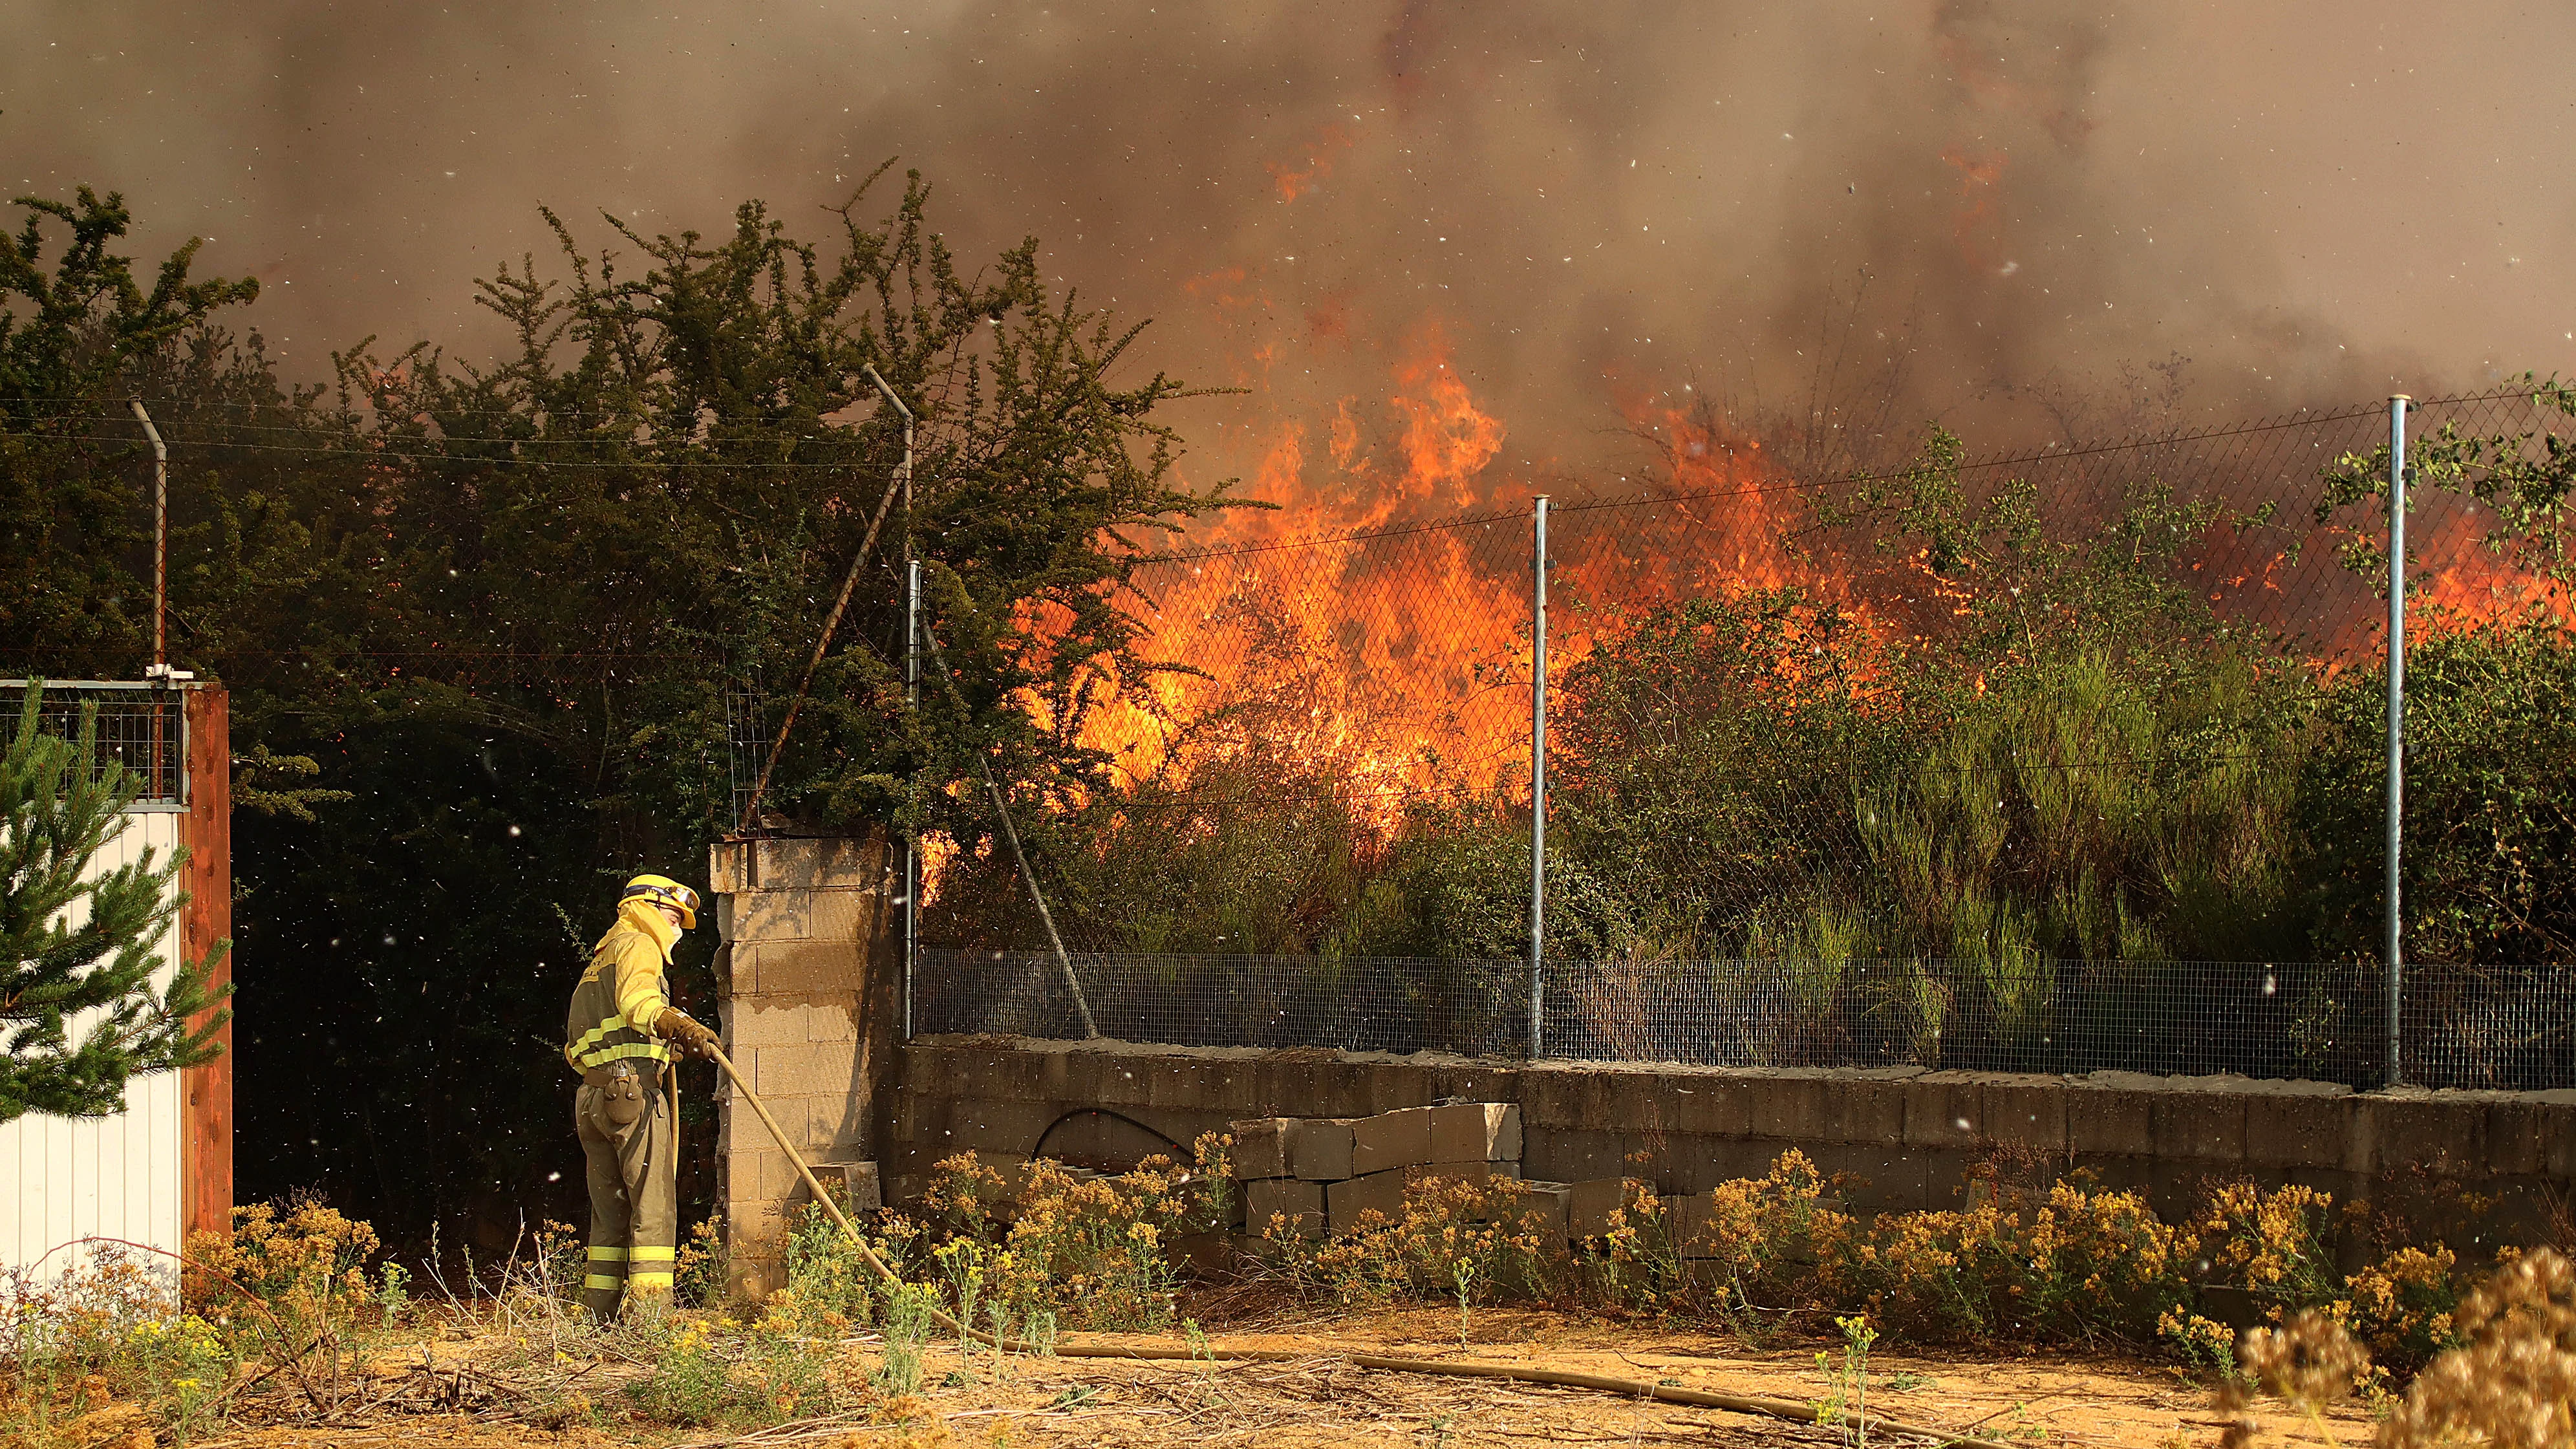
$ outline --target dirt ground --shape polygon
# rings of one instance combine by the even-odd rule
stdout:
[[[919,1415],[907,1423],[885,1423],[864,1413],[796,1422],[744,1435],[655,1429],[621,1422],[550,1429],[509,1415],[376,1417],[368,1423],[239,1431],[189,1449],[345,1449],[388,1444],[430,1449],[607,1449],[611,1445],[928,1445],[1283,1446],[1529,1446],[1551,1444],[1837,1445],[1846,1442],[1834,1428],[1557,1387],[1364,1370],[1341,1356],[1356,1353],[1465,1358],[1812,1402],[1828,1393],[1811,1342],[1753,1348],[1723,1335],[1481,1310],[1462,1354],[1454,1313],[1424,1310],[1271,1325],[1221,1334],[1215,1344],[1298,1351],[1295,1361],[1215,1364],[1015,1356],[1001,1363],[982,1351],[961,1362],[953,1345],[930,1353]],[[2215,1444],[2221,1424],[2207,1393],[2171,1367],[2132,1359],[2051,1352],[2012,1356],[1884,1352],[1871,1358],[1868,1407],[1897,1419],[2014,1444],[2153,1448]],[[2289,1420],[2268,1424],[2282,1444],[2367,1443],[2368,1415],[2349,1407],[2328,1425],[2329,1438]],[[474,1360],[476,1344],[450,1340],[430,1352],[440,1371]],[[629,1368],[605,1362],[588,1382],[604,1406]],[[1067,1343],[1176,1345],[1177,1339],[1081,1336]],[[874,1340],[861,1337],[844,1348],[854,1369],[874,1360]]]

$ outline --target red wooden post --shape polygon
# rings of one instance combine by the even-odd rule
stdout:
[[[188,807],[181,838],[190,853],[181,880],[190,897],[182,918],[182,948],[187,960],[197,960],[231,934],[230,771],[227,693],[218,686],[186,690]],[[213,1062],[183,1072],[184,1117],[181,1153],[184,1231],[228,1232],[233,1201],[233,1027],[228,1023],[216,1035],[224,1050]],[[210,984],[219,986],[233,979],[230,953],[211,972]]]

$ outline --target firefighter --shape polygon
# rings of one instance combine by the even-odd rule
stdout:
[[[576,1128],[584,1152],[591,1213],[582,1301],[602,1321],[618,1314],[623,1295],[667,1301],[676,1265],[676,1053],[706,1055],[716,1034],[671,1005],[665,971],[681,933],[694,927],[699,899],[694,891],[662,875],[640,874],[625,884],[615,922],[595,946],[592,959],[571,996],[563,1055],[581,1078],[575,1101]]]

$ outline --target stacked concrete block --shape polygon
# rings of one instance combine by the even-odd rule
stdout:
[[[1696,1259],[1710,1256],[1705,1237],[1713,1202],[1709,1194],[1667,1195],[1658,1199],[1668,1244],[1684,1259]]]
[[[1239,1121],[1230,1124],[1229,1135],[1233,1137],[1232,1159],[1235,1178],[1244,1181],[1291,1178],[1295,1176],[1291,1153],[1297,1119],[1277,1117]]]
[[[1568,1198],[1568,1234],[1570,1239],[1578,1241],[1605,1236],[1613,1230],[1614,1221],[1634,1228],[1632,1207],[1640,1190],[1648,1186],[1636,1179],[1623,1177],[1596,1179],[1570,1184]]]
[[[1427,1163],[1433,1160],[1430,1128],[1432,1107],[1400,1109],[1352,1122],[1353,1146],[1349,1176],[1358,1177]]]
[[[823,1183],[848,1187],[855,1205],[880,1193],[861,1067],[860,1018],[869,951],[882,948],[888,895],[882,847],[845,839],[761,838],[718,843],[712,851],[710,875],[719,937],[719,1016],[725,1050]],[[787,1220],[811,1194],[757,1115],[724,1084],[718,1087],[720,1193],[727,1230],[733,1292],[755,1298],[778,1286]]]
[[[1291,1175],[1308,1182],[1329,1182],[1353,1177],[1355,1153],[1354,1118],[1299,1119],[1292,1138]]]
[[[1242,1185],[1248,1235],[1264,1236],[1276,1220],[1284,1230],[1310,1237],[1321,1237],[1327,1225],[1326,1184],[1294,1178],[1270,1178],[1251,1180]]]
[[[1242,1182],[1247,1231],[1258,1236],[1276,1215],[1308,1235],[1351,1233],[1371,1211],[1389,1223],[1400,1218],[1407,1189],[1434,1179],[1488,1186],[1496,1179],[1518,1179],[1521,1135],[1518,1107],[1503,1103],[1453,1103],[1435,1107],[1402,1108],[1362,1118],[1258,1118],[1232,1122],[1235,1176]],[[1548,1184],[1534,1195],[1529,1213],[1560,1238],[1566,1208],[1560,1184]]]
[[[1517,1104],[1496,1102],[1448,1103],[1428,1108],[1429,1160],[1436,1162],[1493,1161],[1519,1161],[1523,1155],[1521,1112]]]

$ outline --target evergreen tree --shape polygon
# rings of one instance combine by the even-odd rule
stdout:
[[[125,827],[124,811],[139,793],[141,777],[111,760],[96,768],[95,710],[85,711],[77,740],[39,731],[40,685],[30,683],[15,734],[0,762],[0,1030],[9,1052],[0,1065],[0,1122],[32,1112],[95,1117],[120,1111],[130,1078],[204,1063],[221,1050],[211,1038],[230,1013],[220,1010],[191,1023],[231,989],[208,990],[208,971],[228,942],[182,968],[165,990],[153,985],[162,940],[184,898],[167,893],[182,856],[157,865],[150,850],[129,864],[93,874],[89,866]]]

